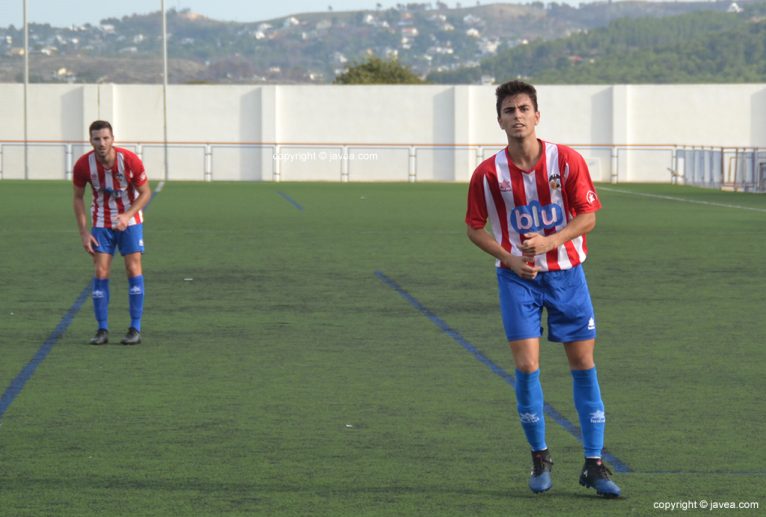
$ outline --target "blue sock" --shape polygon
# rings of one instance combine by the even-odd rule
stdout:
[[[588,370],[572,370],[574,403],[579,416],[585,457],[590,458],[601,458],[604,442],[605,420],[604,406],[601,396],[595,367]]]
[[[104,279],[94,278],[92,290],[92,297],[95,317],[98,323],[98,329],[108,329],[108,308],[110,295],[109,290],[109,279]]]
[[[129,310],[131,321],[130,326],[140,331],[141,329],[141,320],[143,311],[144,295],[144,279],[142,274],[128,279],[129,285]]]
[[[517,403],[517,407],[521,424],[533,452],[547,449],[545,438],[545,420],[543,410],[544,404],[542,387],[540,381],[540,370],[530,373],[525,373],[516,369],[515,388]]]

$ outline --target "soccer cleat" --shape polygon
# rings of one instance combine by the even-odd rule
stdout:
[[[104,345],[108,343],[108,329],[98,329],[94,337],[90,339],[89,343],[92,345]]]
[[[550,456],[548,449],[541,451],[532,451],[533,469],[528,484],[532,492],[537,493],[541,493],[549,490],[552,486],[551,472],[553,463]]]
[[[579,480],[580,484],[588,488],[595,488],[598,495],[608,498],[615,498],[621,496],[621,490],[609,477],[612,473],[603,463],[600,458],[587,458]]]
[[[124,345],[136,345],[141,343],[141,336],[139,331],[133,327],[130,327],[125,337],[120,341]]]

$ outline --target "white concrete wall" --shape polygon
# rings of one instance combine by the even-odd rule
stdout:
[[[266,180],[299,181],[309,180],[406,181],[413,172],[419,181],[467,181],[476,163],[504,146],[504,135],[497,126],[493,86],[325,86],[305,85],[275,86],[171,85],[168,89],[168,178],[173,179],[214,180]],[[541,138],[574,146],[586,157],[595,181],[668,181],[674,145],[705,146],[766,147],[766,84],[730,85],[539,85],[537,94],[542,118],[537,132]],[[70,163],[87,149],[87,126],[100,117],[113,122],[117,142],[140,152],[153,179],[165,177],[162,87],[158,85],[67,85],[33,84],[28,87],[28,126],[27,171],[24,164],[23,85],[0,83],[0,172],[2,178],[62,179]]]

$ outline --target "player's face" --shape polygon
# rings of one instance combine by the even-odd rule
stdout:
[[[108,158],[112,152],[113,140],[112,132],[107,128],[103,128],[103,129],[91,131],[91,139],[90,141],[96,154],[100,159],[104,160]]]
[[[518,140],[522,140],[531,136],[535,137],[535,128],[540,119],[540,113],[536,111],[530,97],[526,94],[518,94],[518,95],[506,97],[501,104],[500,114],[498,121],[500,126],[506,133],[509,139]]]

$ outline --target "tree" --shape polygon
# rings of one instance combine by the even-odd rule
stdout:
[[[422,84],[425,82],[407,67],[399,63],[397,59],[384,60],[376,56],[371,56],[364,62],[358,64],[354,64],[345,71],[337,76],[334,82],[336,84]]]

